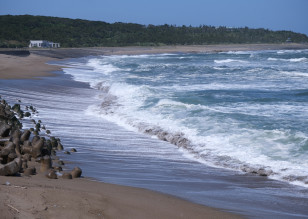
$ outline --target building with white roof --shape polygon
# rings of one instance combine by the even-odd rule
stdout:
[[[50,41],[42,40],[30,40],[29,48],[37,47],[38,48],[58,48],[60,47],[60,43],[48,42]]]

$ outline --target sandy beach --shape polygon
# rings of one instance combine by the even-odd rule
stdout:
[[[0,206],[1,218],[100,218],[240,218],[240,216],[234,214],[223,212],[223,210],[216,209],[196,204],[171,196],[143,189],[115,185],[92,181],[91,179],[83,178],[67,180],[61,178],[52,180],[45,177],[43,173],[32,176],[8,177],[0,176]],[[78,57],[87,55],[120,54],[137,54],[150,53],[179,52],[179,49],[163,49],[161,50],[141,48],[107,48],[103,49],[81,49],[37,50],[27,56],[0,54],[0,79],[25,79],[42,77],[47,76],[53,76],[52,71],[56,71],[61,70],[59,66],[48,65],[45,63],[51,61],[61,58]],[[39,169],[38,163],[32,161],[31,165],[35,166]],[[187,48],[190,53],[192,48]]]
[[[135,218],[133,219],[154,218],[242,218],[240,216],[223,212],[219,210],[196,204],[171,196],[143,189],[115,185],[92,181],[90,179],[80,178],[71,180],[59,178],[60,179],[48,179],[42,174],[38,174],[30,177],[23,176],[19,177],[8,177],[0,176],[0,210],[2,219],[21,218],[25,219],[29,218]]]
[[[52,71],[57,71],[62,69],[57,66],[50,65],[46,65],[46,62],[54,60],[53,58],[43,57],[36,55],[31,54],[31,55],[25,57],[21,56],[16,56],[10,55],[0,54],[0,79],[25,79],[38,77],[45,76],[51,76],[53,75]]]

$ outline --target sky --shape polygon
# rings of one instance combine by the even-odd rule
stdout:
[[[0,0],[0,15],[21,15],[25,14],[85,19],[88,20],[103,21],[111,23],[118,22],[160,25],[167,24],[180,26],[184,25],[189,26],[209,25],[214,26],[238,27],[263,28],[274,30],[289,30],[308,35],[308,0],[50,0]]]

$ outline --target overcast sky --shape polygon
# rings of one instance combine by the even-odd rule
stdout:
[[[0,0],[0,14],[3,15],[9,14],[16,15],[28,14],[33,15],[40,15],[103,21],[112,23],[115,22],[128,22],[144,24],[152,24],[156,25],[163,24],[187,25],[198,26],[203,24],[207,25],[218,26],[236,27],[267,28],[273,30],[290,30],[308,35],[308,0],[147,0],[54,0],[50,1],[38,0]]]

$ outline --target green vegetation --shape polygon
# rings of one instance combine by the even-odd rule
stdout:
[[[143,25],[131,23],[114,23],[112,24],[104,22],[41,16],[34,16],[28,15],[16,16],[6,15],[0,17],[0,47],[24,47],[28,46],[30,40],[37,40],[42,39],[61,43],[61,47],[84,47],[107,46],[134,46],[139,45],[143,46],[156,45],[192,45],[211,44],[234,43],[284,43],[289,38],[294,42],[308,42],[308,37],[303,34],[296,33],[289,31],[272,31],[267,29],[233,28],[207,26],[203,25],[198,27],[186,26],[162,25],[158,26],[150,25]]]

